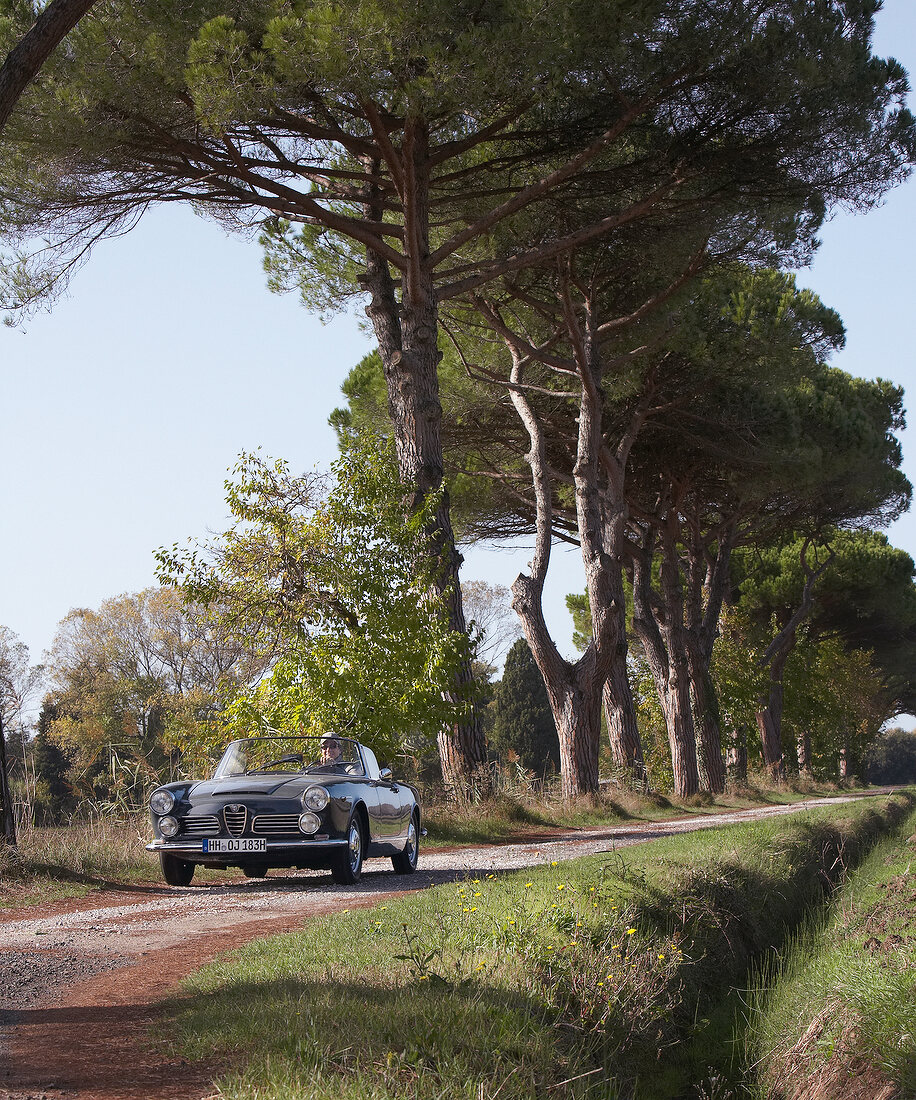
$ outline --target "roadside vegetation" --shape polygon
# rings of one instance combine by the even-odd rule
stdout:
[[[143,849],[149,833],[147,815],[143,814],[124,819],[96,817],[59,827],[32,827],[20,831],[18,848],[0,845],[0,909],[21,908],[66,898],[79,897],[96,890],[158,880],[158,862]],[[199,876],[202,881],[217,881],[217,874],[201,867]]]
[[[900,830],[877,845],[833,900],[828,911],[805,924],[791,939],[777,965],[759,975],[754,994],[748,1047],[752,1062],[757,1065],[761,1096],[791,1100],[814,1095],[824,1098],[916,1096],[916,983],[916,936],[912,925],[916,898],[916,814],[911,814]]]
[[[497,797],[459,804],[447,800],[425,804],[426,847],[485,843],[543,835],[559,830],[705,814],[846,793],[831,785],[801,792],[788,787],[769,790],[763,785],[736,794],[685,802],[653,794],[619,790],[570,803],[561,799],[555,790],[504,791]],[[94,815],[59,826],[29,826],[20,830],[17,848],[0,845],[0,909],[26,907],[41,902],[81,896],[93,890],[160,879],[156,858],[143,850],[150,835],[148,815],[143,811],[131,814]],[[199,881],[226,882],[228,874],[198,867]]]
[[[828,808],[786,821],[760,822],[672,838],[644,847],[502,875],[486,874],[377,906],[320,917],[301,932],[258,941],[213,962],[185,982],[185,995],[170,1008],[164,1029],[184,1057],[231,1064],[218,1083],[220,1095],[235,1100],[306,1095],[312,1098],[466,1097],[470,1100],[521,1100],[530,1096],[675,1098],[694,1085],[723,1098],[739,1087],[742,1004],[729,991],[744,984],[751,963],[776,947],[837,886],[881,835],[897,827],[916,804],[913,796],[895,796],[880,803]]]

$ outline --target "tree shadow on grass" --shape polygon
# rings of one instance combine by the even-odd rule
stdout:
[[[368,1080],[386,1085],[392,1095],[429,1096],[500,1095],[501,1100],[525,1100],[532,1096],[548,1095],[565,1081],[563,1097],[613,1096],[608,1075],[584,1035],[556,1027],[556,1017],[537,996],[497,989],[471,979],[451,981],[413,973],[405,982],[386,971],[356,982],[289,978],[260,982],[233,982],[221,991],[201,993],[170,1005],[168,1031],[184,1038],[186,1050],[201,1058],[224,1057],[230,1051],[243,1051],[237,1072],[240,1080],[260,1081],[266,1064],[292,1076],[286,1087],[301,1085],[303,1095],[360,1095]]]

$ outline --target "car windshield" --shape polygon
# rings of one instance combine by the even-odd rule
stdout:
[[[229,744],[213,776],[214,779],[261,773],[318,773],[360,775],[364,774],[358,744],[354,741],[331,734],[318,737],[271,737],[242,739]]]

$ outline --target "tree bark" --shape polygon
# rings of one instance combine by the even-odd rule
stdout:
[[[543,589],[548,569],[553,532],[553,487],[547,461],[543,428],[523,389],[523,362],[517,346],[510,337],[506,340],[512,359],[509,390],[511,400],[529,436],[530,448],[526,458],[530,468],[536,507],[535,547],[528,575],[519,575],[512,586],[513,604],[545,684],[559,737],[562,793],[568,799],[598,790],[601,692],[610,670],[610,654],[618,639],[612,634],[620,616],[620,606],[614,601],[613,563],[604,550],[605,518],[597,486],[598,450],[600,446],[600,405],[590,363],[581,363],[578,442],[574,480],[580,541],[592,619],[592,641],[575,665],[561,656],[547,628],[543,613]]]
[[[699,749],[699,763],[701,771],[701,786],[710,792],[721,793],[725,791],[725,768],[721,745],[721,724],[717,696],[708,668],[689,633],[686,640],[688,662],[694,718]]]
[[[797,757],[799,774],[808,779],[812,778],[811,747],[811,737],[809,729],[805,728],[797,735]]]
[[[39,15],[31,28],[8,54],[0,70],[0,131],[5,126],[12,112],[28,85],[35,77],[53,51],[93,5],[96,0],[53,0]]]
[[[730,559],[736,536],[733,524],[721,531],[713,549],[703,543],[698,522],[693,524],[688,547],[686,617],[686,639],[694,718],[697,730],[702,785],[711,792],[722,793],[725,789],[726,772],[722,751],[721,721],[716,690],[710,674],[710,669],[729,573]]]
[[[440,431],[441,411],[438,377],[438,311],[429,244],[429,193],[428,136],[425,124],[411,120],[405,128],[402,164],[404,172],[405,246],[408,262],[401,283],[400,303],[387,261],[369,249],[364,284],[371,297],[367,310],[378,341],[394,432],[399,474],[414,493],[414,506],[442,486],[444,467]],[[452,699],[467,715],[452,729],[439,732],[438,744],[445,787],[455,795],[470,793],[473,773],[486,759],[486,744],[475,699],[474,680],[470,658],[460,662]],[[467,634],[458,573],[462,559],[455,545],[448,492],[443,492],[430,535],[431,550],[439,563],[439,596],[445,600],[453,630]]]
[[[17,843],[15,817],[10,786],[6,750],[5,734],[3,726],[2,715],[0,715],[0,809],[2,809],[2,839],[9,846],[16,847]]]
[[[839,752],[838,765],[838,773],[839,779],[845,781],[851,776],[850,755],[848,745],[844,744]]]
[[[653,606],[651,580],[652,548],[654,541],[650,533],[645,533],[643,545],[634,559],[634,629],[642,642],[653,677],[666,724],[671,758],[675,794],[679,797],[688,797],[699,790],[696,743],[690,703],[690,681],[685,650],[677,652],[672,649],[669,627],[664,634]],[[676,620],[681,611],[677,579],[671,576],[671,564],[662,556],[663,583],[666,593],[664,620]]]
[[[731,733],[726,754],[728,777],[730,784],[736,787],[744,787],[747,783],[747,765],[748,761],[747,744],[747,728],[744,723],[739,723]]]
[[[626,644],[625,640],[616,647],[611,665],[611,669],[603,691],[603,701],[608,726],[611,751],[615,766],[623,771],[629,778],[640,786],[644,786],[647,779],[640,734],[636,721],[635,710],[627,671]]]
[[[786,774],[781,735],[781,723],[783,704],[782,670],[785,662],[785,658],[771,668],[771,678],[767,693],[761,700],[762,705],[755,715],[761,740],[763,763],[775,781],[781,783],[785,781]]]
[[[756,717],[761,740],[764,765],[778,782],[783,782],[786,776],[785,763],[782,749],[783,673],[787,659],[796,642],[798,628],[809,614],[813,605],[815,584],[831,562],[834,553],[828,547],[827,558],[814,568],[808,566],[807,557],[810,542],[806,541],[801,550],[801,562],[806,578],[799,606],[770,644],[760,663],[761,668],[769,666],[769,687],[761,697],[760,704]]]
[[[512,585],[513,606],[519,615],[527,639],[544,680],[559,739],[562,795],[568,799],[590,794],[597,791],[599,784],[598,763],[600,736],[600,704],[601,694],[598,685],[595,647],[591,645],[575,665],[562,658],[548,632],[542,609],[542,591],[535,577],[520,575]]]

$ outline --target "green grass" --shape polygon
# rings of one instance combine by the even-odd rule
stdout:
[[[186,997],[172,1006],[167,1028],[185,1058],[229,1060],[236,1067],[219,1080],[220,1094],[232,1100],[302,1097],[522,1100],[532,1097],[674,1097],[689,1083],[714,1074],[731,1052],[717,1012],[730,986],[740,983],[751,958],[783,940],[786,929],[802,915],[908,804],[898,797],[895,809],[879,815],[871,805],[832,807],[803,815],[683,835],[615,853],[445,886],[366,909],[311,920],[303,931],[254,943],[203,968],[186,983]]]
[[[816,1075],[839,1080],[870,1071],[897,1085],[904,1096],[916,1094],[916,930],[916,848],[907,840],[916,828],[916,814],[910,815],[893,835],[877,845],[836,897],[828,912],[804,926],[788,945],[777,965],[759,975],[756,985],[750,1038],[753,1063],[759,1064],[759,1088],[762,1095],[773,1081]]]

